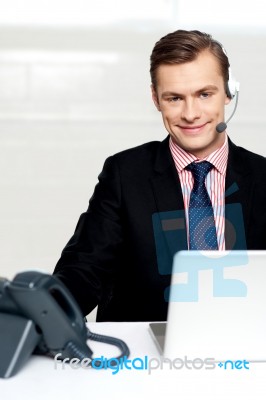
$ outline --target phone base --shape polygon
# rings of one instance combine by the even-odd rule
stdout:
[[[0,368],[0,378],[8,378],[16,374],[18,371],[28,359],[34,350],[40,340],[41,336],[36,330],[35,324],[30,320],[17,315],[8,314],[4,313],[0,313],[0,353],[1,357]]]

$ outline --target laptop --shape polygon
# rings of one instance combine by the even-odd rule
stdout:
[[[166,298],[169,302],[167,322],[150,323],[150,331],[161,355],[170,359],[189,357],[193,359],[200,358],[200,359],[213,358],[218,362],[228,360],[266,361],[266,251],[235,251],[181,251],[174,256],[171,284],[165,294]]]

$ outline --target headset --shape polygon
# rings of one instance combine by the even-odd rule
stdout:
[[[228,98],[233,99],[235,98],[235,105],[232,113],[226,122],[222,122],[220,123],[216,126],[216,130],[218,133],[222,133],[227,128],[227,124],[231,119],[235,113],[238,103],[239,91],[240,85],[238,81],[233,77],[231,67],[229,67],[228,72],[229,77],[228,81],[226,85],[226,94]],[[227,55],[226,51],[223,46],[219,43],[218,43],[221,47],[225,55]]]

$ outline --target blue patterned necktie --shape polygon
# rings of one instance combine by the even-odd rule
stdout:
[[[194,162],[188,165],[186,169],[192,172],[194,180],[194,185],[190,196],[189,211],[189,246],[190,250],[218,250],[217,238],[212,204],[205,185],[206,176],[213,167],[213,165],[207,161],[203,161],[198,163]]]

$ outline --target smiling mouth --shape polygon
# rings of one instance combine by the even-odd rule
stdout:
[[[208,123],[204,123],[204,124],[192,126],[182,126],[178,125],[178,128],[182,130],[183,132],[190,133],[196,133],[201,132],[201,131],[207,124]]]

